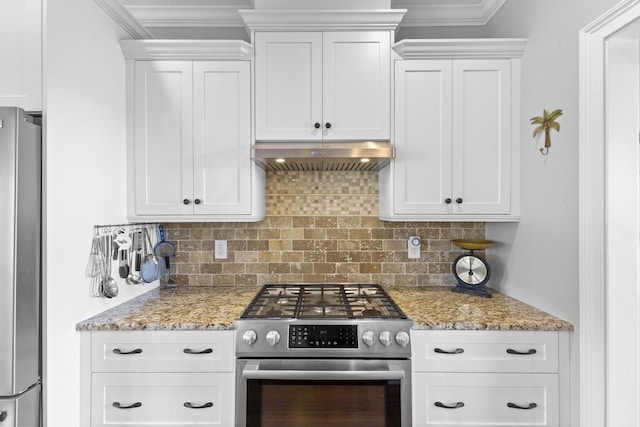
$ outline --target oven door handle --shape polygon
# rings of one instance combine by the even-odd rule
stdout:
[[[386,364],[388,369],[380,370],[340,370],[332,371],[322,370],[318,371],[314,370],[272,370],[260,369],[260,361],[252,361],[247,363],[243,370],[242,375],[243,379],[282,380],[366,380],[370,381],[375,380],[405,380],[405,372],[400,364],[394,361],[390,361]]]

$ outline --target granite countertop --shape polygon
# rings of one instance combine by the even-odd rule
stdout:
[[[414,323],[413,329],[462,330],[520,330],[543,331],[573,330],[572,324],[513,298],[494,290],[488,289],[493,298],[485,298],[452,292],[450,287],[435,287],[403,288],[390,287],[385,289],[397,304]]]
[[[259,287],[253,286],[215,287],[181,287],[174,289],[155,289],[77,324],[76,331],[140,330],[223,330],[232,328],[232,322],[239,317],[258,291]],[[494,290],[489,290],[493,298],[483,298],[451,292],[451,287],[385,287],[386,291],[413,322],[416,329],[481,330],[573,330],[573,326],[567,322]]]

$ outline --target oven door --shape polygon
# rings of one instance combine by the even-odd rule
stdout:
[[[237,359],[237,383],[236,416],[237,426],[256,427],[301,427],[363,426],[372,427],[411,427],[411,377],[410,360],[328,359]]]

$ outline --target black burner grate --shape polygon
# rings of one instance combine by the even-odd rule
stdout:
[[[379,284],[266,284],[260,290],[240,317],[246,319],[258,318],[307,319],[345,319],[364,318],[387,319],[406,319],[406,316]]]

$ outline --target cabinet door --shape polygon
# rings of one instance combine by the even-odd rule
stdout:
[[[390,34],[386,32],[324,32],[323,37],[323,124],[325,140],[389,140],[390,134]],[[329,124],[330,128],[325,127]]]
[[[191,200],[193,194],[192,63],[185,61],[137,61],[135,65],[134,98],[134,135],[133,154],[135,215],[192,214],[193,209],[191,204],[183,204],[184,199]]]
[[[417,61],[396,61],[395,84],[395,134],[396,156],[394,164],[394,211],[398,214],[440,214],[450,212],[451,205],[445,203],[445,199],[451,197],[452,129],[451,103],[452,93],[452,61],[415,60]]]
[[[413,426],[502,426],[506,427],[527,426],[536,426],[559,427],[558,375],[554,374],[488,374],[466,373],[419,373],[413,375]]]
[[[194,214],[251,214],[251,192],[252,173],[250,121],[250,63],[246,61],[194,62],[194,200],[199,201],[194,207]]]
[[[234,366],[234,331],[99,331],[92,333],[91,339],[92,357],[91,364],[93,372],[233,372]]]
[[[453,187],[452,196],[454,213],[463,214],[510,214],[510,169],[511,159],[510,120],[511,116],[510,65],[509,60],[455,60],[453,64]],[[461,198],[461,204],[455,201]]]
[[[412,346],[412,369],[417,372],[493,372],[516,373],[557,373],[559,368],[559,337],[557,331],[496,331],[428,330],[411,330]]]
[[[256,140],[278,140],[309,141],[322,140],[322,128],[317,128],[313,125],[322,123],[322,33],[306,32],[294,32],[280,33],[258,32],[255,36],[255,134]]]
[[[22,0],[20,1],[4,1],[0,3],[0,51],[2,55],[0,70],[0,106],[9,106],[20,107],[27,111],[42,111],[42,41],[42,0]]]
[[[214,374],[209,373],[101,373],[92,375],[92,396],[91,409],[92,427],[98,427],[132,425],[143,425],[149,427],[220,426],[226,427],[234,425],[235,377],[233,373]]]

